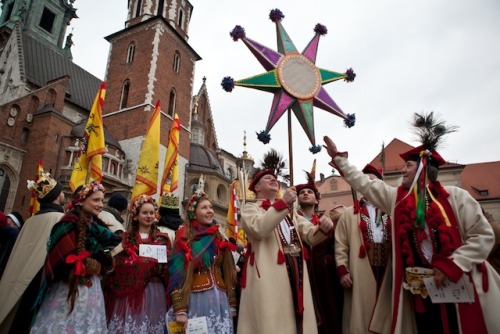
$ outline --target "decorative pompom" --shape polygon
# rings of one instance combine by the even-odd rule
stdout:
[[[268,144],[270,142],[271,138],[270,134],[264,130],[259,133],[257,133],[257,136],[258,140],[265,144]]]
[[[283,264],[285,262],[285,258],[284,254],[281,249],[278,252],[277,263],[279,264]]]
[[[234,41],[238,41],[239,39],[244,38],[246,37],[245,33],[245,29],[241,26],[240,25],[236,25],[232,31],[231,30],[230,35]]]
[[[364,258],[366,255],[366,249],[364,245],[361,245],[360,248],[359,254],[359,258]]]
[[[222,88],[227,92],[231,92],[234,88],[234,79],[228,76],[226,77],[224,77],[221,83]]]
[[[284,18],[284,14],[278,9],[274,9],[270,11],[269,18],[274,22],[278,22],[282,20]]]
[[[356,75],[352,68],[350,68],[346,71],[345,75],[346,73],[346,79],[345,77],[344,81],[349,82],[353,82],[356,76]]]
[[[349,128],[355,125],[355,119],[356,121],[355,114],[348,114],[346,119],[344,121],[345,126]]]
[[[311,153],[315,154],[321,151],[321,146],[319,145],[314,145],[310,147],[309,150]]]
[[[314,31],[315,33],[321,35],[326,35],[328,31],[326,27],[326,26],[323,25],[319,23],[315,25]]]

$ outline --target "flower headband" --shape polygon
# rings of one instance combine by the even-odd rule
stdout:
[[[188,203],[187,209],[187,213],[189,221],[193,221],[195,217],[195,214],[196,208],[199,202],[204,199],[210,200],[209,196],[206,193],[202,192],[198,192],[193,195]]]
[[[104,187],[100,182],[96,181],[93,181],[89,184],[84,184],[81,189],[78,190],[73,196],[72,203],[71,203],[73,207],[82,203],[86,198],[92,194],[97,191],[102,191],[103,193],[105,192],[105,188]]]
[[[131,203],[131,214],[133,219],[137,217],[141,206],[146,203],[150,203],[153,205],[155,212],[155,216],[158,216],[158,205],[156,201],[153,197],[143,194],[142,193],[136,200]]]

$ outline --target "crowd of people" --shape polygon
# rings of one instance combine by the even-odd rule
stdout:
[[[101,183],[94,181],[76,188],[67,208],[63,208],[65,198],[62,185],[45,172],[32,186],[40,204],[40,210],[25,222],[20,213],[0,214],[2,272],[0,291],[0,333],[184,333],[194,323],[199,333],[221,334],[246,333],[323,334],[354,333],[496,333],[500,328],[500,318],[496,315],[500,300],[500,276],[486,259],[498,253],[500,235],[498,225],[464,189],[442,185],[437,179],[439,167],[446,162],[435,149],[445,129],[436,134],[432,115],[414,115],[423,137],[421,146],[401,154],[404,163],[401,186],[393,187],[383,182],[383,172],[370,164],[358,171],[328,136],[324,138],[330,162],[353,188],[353,206],[337,205],[320,216],[317,211],[321,196],[312,177],[305,183],[288,187],[279,195],[280,185],[273,170],[262,170],[254,176],[249,186],[257,199],[241,207],[240,227],[245,231],[247,244],[243,245],[228,237],[215,219],[212,199],[202,191],[195,192],[187,203],[185,219],[181,218],[176,197],[162,196],[160,206],[152,196],[141,195],[129,204],[126,195],[114,193],[104,207],[105,189]],[[470,289],[469,301],[458,295],[452,300],[434,301],[429,290],[445,288],[451,284]],[[125,226],[123,217],[128,214],[129,225]]]

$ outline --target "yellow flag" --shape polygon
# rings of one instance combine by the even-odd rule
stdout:
[[[168,193],[172,192],[178,188],[178,159],[179,145],[180,123],[177,113],[175,113],[171,128],[169,135],[169,141],[167,146],[167,150],[165,158],[165,165],[161,183],[162,187],[162,193]]]
[[[37,199],[37,195],[34,189],[32,189],[31,192],[30,204],[29,209],[29,214],[30,218],[32,216],[40,210],[40,204]],[[35,178],[35,185],[39,179],[40,175],[44,173],[42,162],[43,161],[39,160],[37,172],[37,174]]]
[[[237,210],[236,195],[235,182],[234,180],[230,187],[230,193],[226,221],[227,219],[227,237],[233,237],[236,241],[238,238],[238,227]]]
[[[134,187],[132,191],[132,198],[131,202],[134,202],[141,194],[152,195],[157,193],[158,173],[159,162],[160,140],[160,109],[161,111],[160,101],[158,101],[151,118],[145,140],[144,140],[139,159],[136,174]]]
[[[106,83],[103,81],[96,96],[86,124],[80,154],[75,160],[69,184],[72,192],[79,186],[95,180],[102,181],[102,156],[105,152],[105,145],[104,130],[102,116],[102,107],[106,92]],[[90,166],[90,175],[88,175],[89,171]]]

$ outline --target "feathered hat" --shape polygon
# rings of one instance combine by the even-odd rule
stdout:
[[[406,152],[400,154],[401,158],[406,161],[419,161],[426,165],[429,164],[438,168],[440,166],[446,163],[446,162],[436,150],[438,146],[442,141],[443,136],[452,132],[454,132],[459,128],[456,126],[446,126],[444,121],[439,120],[435,117],[433,111],[428,114],[422,114],[415,113],[413,119],[412,125],[418,140],[423,144]]]
[[[446,126],[444,121],[439,120],[434,117],[434,112],[427,114],[422,114],[415,113],[413,119],[412,126],[414,127],[414,131],[422,145],[401,154],[399,155],[406,161],[417,161],[418,165],[414,179],[405,197],[414,191],[416,195],[416,207],[417,209],[415,221],[415,225],[423,228],[425,225],[425,207],[426,189],[428,182],[428,166],[433,166],[438,168],[446,162],[436,150],[438,146],[442,141],[444,135],[454,132],[459,128],[456,126]]]

